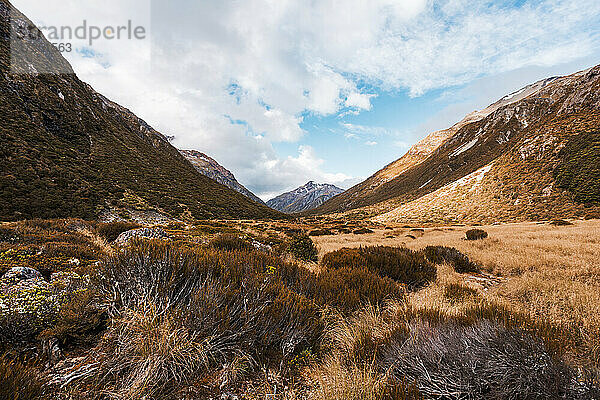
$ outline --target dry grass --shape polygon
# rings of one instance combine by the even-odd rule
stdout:
[[[423,236],[414,240],[403,237],[385,238],[389,231],[379,230],[372,234],[361,236],[347,235],[314,238],[321,255],[345,247],[356,247],[375,244],[394,246],[404,245],[412,249],[421,249],[429,245],[440,245],[454,247],[466,254],[469,258],[500,279],[488,279],[484,277],[460,276],[449,268],[439,267],[438,272],[438,282],[427,289],[412,295],[413,302],[451,311],[456,305],[449,304],[444,297],[445,286],[452,283],[473,286],[486,299],[507,305],[516,310],[530,314],[534,318],[546,318],[558,325],[566,326],[582,339],[582,347],[579,356],[596,365],[600,364],[600,258],[600,220],[573,221],[574,226],[553,226],[548,224],[524,223],[481,227],[490,234],[487,239],[476,241],[463,240],[468,227],[427,228]],[[409,229],[397,229],[408,234]]]
[[[432,398],[438,381],[457,385],[454,390],[466,393],[465,383],[479,389],[491,385],[501,392],[495,398],[520,398],[504,394],[505,388],[537,394],[545,390],[589,395],[592,385],[572,367],[599,367],[600,359],[600,221],[574,221],[572,226],[527,223],[481,227],[490,237],[473,242],[463,239],[471,226],[434,227],[369,225],[374,233],[312,237],[320,256],[339,249],[366,246],[403,246],[416,251],[432,245],[454,247],[482,267],[483,272],[459,273],[449,264],[437,264],[437,279],[420,290],[407,293],[395,282],[371,269],[341,268],[308,262],[302,268],[280,259],[288,253],[255,251],[248,243],[237,243],[242,232],[252,239],[241,221],[233,243],[243,251],[213,245],[224,237],[208,242],[219,231],[230,234],[231,224],[207,221],[193,227],[169,226],[169,233],[176,232],[173,242],[139,242],[118,252],[97,235],[91,224],[75,221],[35,221],[1,226],[2,249],[22,247],[44,248],[44,254],[76,256],[99,253],[104,260],[92,281],[110,314],[91,306],[99,299],[82,296],[61,308],[60,323],[46,334],[58,338],[66,353],[83,351],[92,356],[97,373],[69,386],[93,392],[121,398],[182,398],[188,390],[201,399],[231,390],[249,399],[265,398],[264,394],[278,393],[284,399],[359,399],[390,400]],[[260,233],[267,243],[287,227],[264,222]],[[529,368],[532,357],[540,360],[551,369]],[[505,384],[517,370],[521,387]],[[547,380],[558,382],[556,375],[570,377],[553,389]],[[34,266],[31,256],[22,261]],[[483,373],[471,374],[478,367]]]

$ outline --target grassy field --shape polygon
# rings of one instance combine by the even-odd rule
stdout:
[[[177,223],[151,228],[160,230],[165,239],[114,241],[121,233],[141,226],[129,223],[106,224],[71,219],[0,224],[0,275],[16,267],[31,267],[42,275],[25,280],[8,274],[0,279],[0,383],[0,399],[194,399],[219,398],[301,400],[373,400],[490,398],[499,399],[599,399],[600,266],[595,256],[600,253],[600,221],[576,221],[564,226],[534,223],[475,227],[489,233],[485,240],[465,241],[468,226],[426,227],[379,226],[367,221],[197,221],[193,224]]]
[[[525,223],[478,227],[489,233],[487,240],[465,241],[465,232],[471,227],[458,227],[425,228],[423,233],[410,228],[396,227],[392,230],[379,229],[368,235],[355,235],[321,236],[314,239],[321,256],[344,247],[355,247],[376,245],[395,246],[405,246],[411,249],[421,249],[431,245],[442,245],[456,248],[480,265],[485,274],[478,276],[456,274],[451,268],[445,267],[438,268],[438,281],[424,290],[412,294],[411,302],[432,307],[451,307],[444,295],[445,287],[453,283],[464,284],[476,290],[480,298],[492,300],[529,314],[536,319],[542,318],[570,329],[586,343],[584,358],[597,363],[600,359],[600,257],[600,220],[572,221],[573,225],[555,226],[545,223]]]

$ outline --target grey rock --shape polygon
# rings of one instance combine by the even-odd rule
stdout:
[[[2,282],[12,282],[17,283],[15,282],[33,279],[42,278],[41,273],[34,269],[27,267],[13,267],[2,276]]]
[[[119,235],[115,241],[116,244],[121,245],[125,245],[133,239],[160,239],[165,240],[170,239],[169,235],[161,228],[153,227],[155,228],[142,228],[126,231]]]

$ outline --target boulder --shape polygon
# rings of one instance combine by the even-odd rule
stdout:
[[[0,281],[2,286],[16,283],[21,281],[40,278],[41,280],[42,276],[41,273],[34,269],[27,267],[18,266],[20,267],[13,267],[3,275]]]
[[[163,229],[156,227],[152,228],[143,228],[135,229],[124,232],[119,235],[115,241],[115,244],[121,245],[125,245],[129,243],[132,239],[158,239],[167,240],[171,238],[169,236]]]
[[[46,281],[39,272],[30,268],[19,267],[10,270],[0,280],[0,340],[22,341],[34,338],[36,334],[53,325],[61,306],[70,300],[74,293],[81,293],[87,289],[89,284],[89,276],[82,277],[72,272],[60,272],[52,274],[50,282]],[[56,357],[60,355],[50,346]]]

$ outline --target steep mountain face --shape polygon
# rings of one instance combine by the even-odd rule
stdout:
[[[357,209],[365,216],[381,215],[379,221],[426,221],[446,222],[470,220],[479,222],[486,221],[525,219],[540,219],[556,217],[594,215],[600,196],[592,191],[585,196],[576,196],[572,183],[585,180],[574,168],[575,162],[561,150],[567,146],[574,146],[587,156],[587,171],[591,178],[600,167],[600,157],[584,143],[593,143],[600,119],[600,66],[568,76],[544,80],[506,97],[481,112],[474,114],[447,131],[437,132],[415,147],[404,157],[355,187],[328,202],[313,212],[320,213],[344,212]],[[566,185],[564,177],[578,175]],[[570,170],[557,175],[556,171],[565,169],[568,164]],[[579,145],[569,145],[574,139]]]
[[[378,196],[374,192],[383,185],[391,181],[411,168],[423,162],[437,150],[442,144],[465,126],[483,119],[502,107],[515,103],[539,91],[557,78],[549,78],[537,82],[522,89],[506,96],[482,110],[472,112],[459,122],[447,129],[433,132],[410,148],[406,154],[399,159],[383,168],[365,181],[348,190],[344,195],[337,198],[335,207],[340,210],[347,210],[363,206],[372,202],[369,198]]]
[[[283,194],[275,198],[268,201],[267,205],[272,208],[285,213],[297,213],[314,209],[320,206],[328,200],[344,192],[344,190],[333,185],[325,184],[318,184],[312,181],[305,185],[294,190]]]
[[[65,217],[69,216],[92,218],[110,210],[122,213],[130,209],[168,215],[172,217],[219,218],[258,218],[279,217],[278,213],[200,174],[164,137],[128,110],[110,101],[79,80],[67,62],[47,40],[32,39],[26,35],[20,38],[19,46],[13,46],[11,70],[11,31],[31,23],[5,0],[0,0],[0,160],[0,220]]]
[[[228,170],[219,164],[216,160],[201,152],[194,150],[180,150],[186,159],[191,162],[198,172],[234,190],[259,203],[264,204],[264,202],[245,187],[239,183],[233,174]]]

